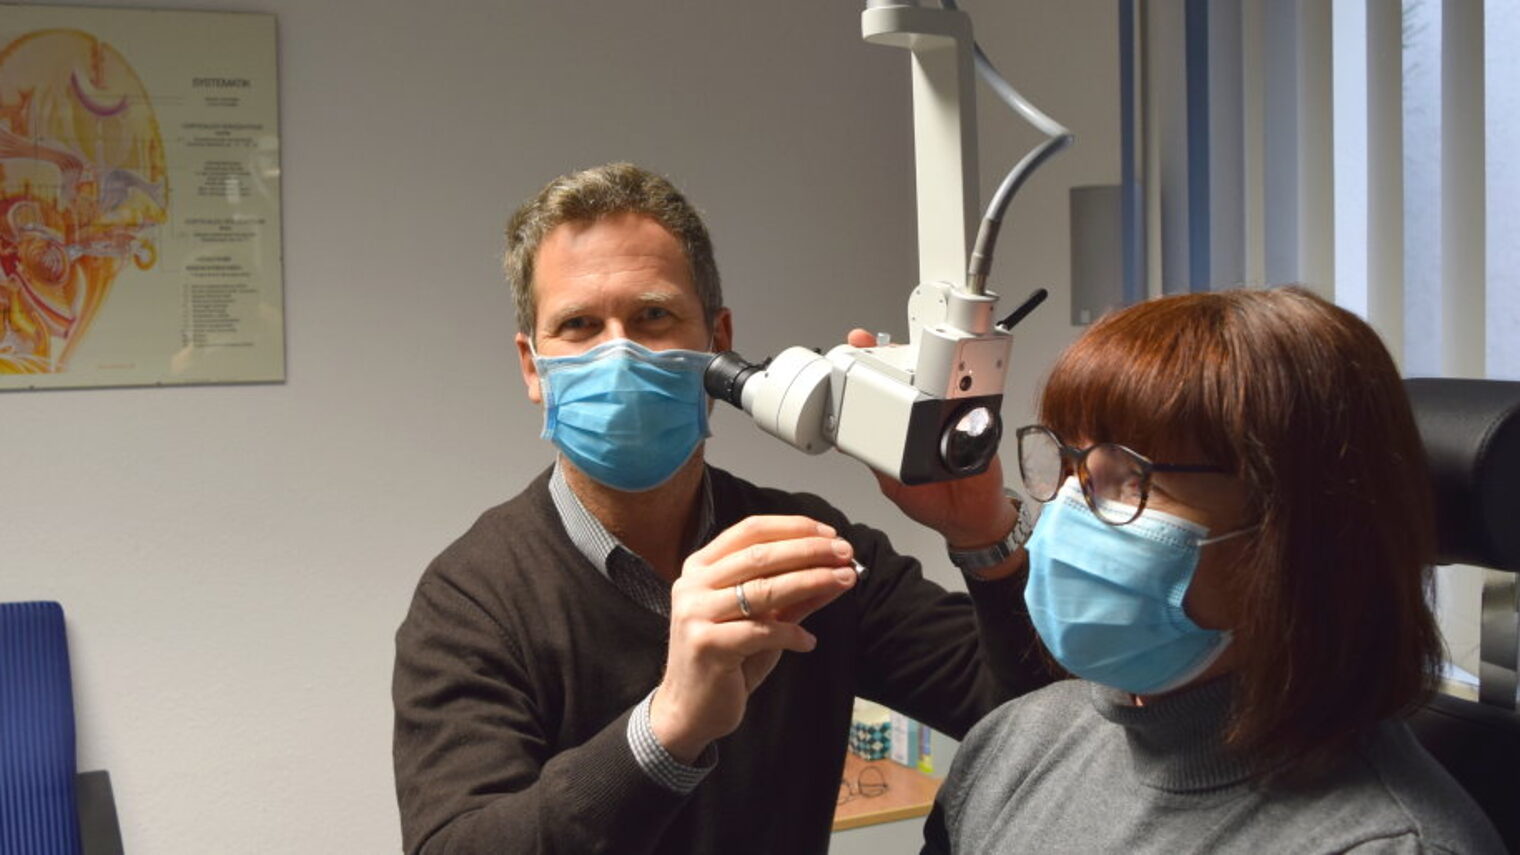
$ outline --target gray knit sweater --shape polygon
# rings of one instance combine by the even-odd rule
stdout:
[[[1498,835],[1463,791],[1420,746],[1401,722],[1387,721],[1334,773],[1310,786],[1291,790],[1264,788],[1241,762],[1222,751],[1220,739],[1233,683],[1224,678],[1135,707],[1122,692],[1082,681],[1065,681],[1005,704],[971,730],[962,746],[925,829],[925,853],[1262,853],[1425,853],[1503,853]]]

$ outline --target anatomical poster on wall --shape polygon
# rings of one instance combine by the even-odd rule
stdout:
[[[272,15],[0,5],[0,390],[279,381],[284,379],[276,26]]]

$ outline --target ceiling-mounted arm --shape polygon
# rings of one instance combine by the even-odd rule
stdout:
[[[972,24],[966,13],[956,10],[897,3],[871,2],[862,14],[862,36],[868,42],[908,49],[912,54],[912,80],[920,283],[944,282],[958,289],[965,289],[969,252],[978,222],[978,164]]]

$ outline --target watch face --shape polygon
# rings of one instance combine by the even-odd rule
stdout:
[[[964,551],[950,551],[951,562],[961,569],[968,571],[987,568],[998,565],[1008,558],[1016,544],[1011,543],[1012,535],[1001,541],[983,549]]]

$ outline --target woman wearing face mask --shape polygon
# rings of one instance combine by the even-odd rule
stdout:
[[[1397,370],[1374,332],[1360,319],[1299,288],[1184,295],[1141,304],[1103,318],[1061,356],[1042,393],[1040,424],[1017,431],[1021,471],[1030,498],[1046,503],[1031,538],[1025,602],[1050,656],[1077,677],[1006,704],[967,735],[926,827],[926,853],[1053,852],[1501,852],[1498,836],[1456,783],[1420,748],[1398,717],[1429,691],[1443,651],[1424,596],[1434,540],[1423,453]]]

